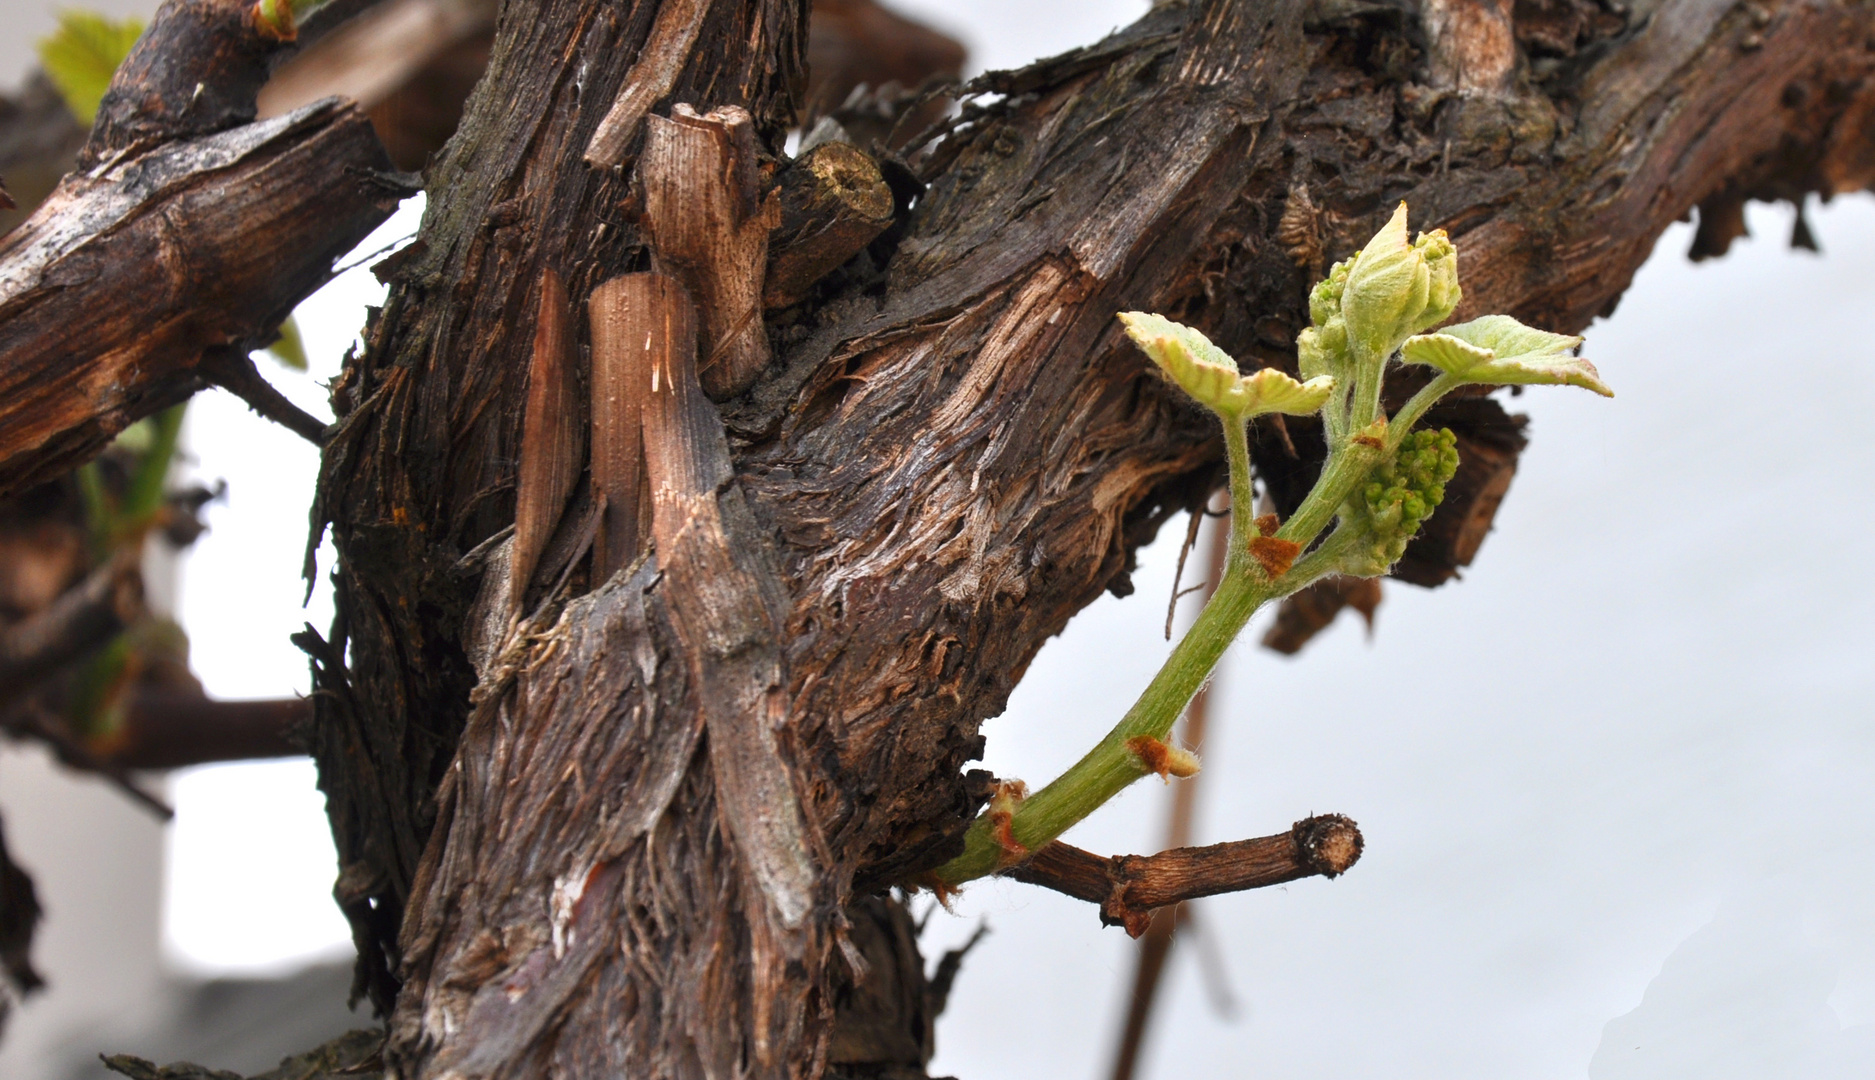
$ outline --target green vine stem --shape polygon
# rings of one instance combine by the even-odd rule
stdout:
[[[1254,612],[1275,593],[1270,585],[1245,574],[1228,572],[1209,602],[1134,705],[1104,739],[1053,783],[1021,802],[1008,822],[1008,839],[1030,851],[1048,843],[1147,772],[1138,755],[1127,746],[1128,740],[1142,736],[1163,740],[1198,689],[1208,680],[1216,664]],[[938,880],[952,886],[995,872],[1011,861],[1002,838],[981,819],[966,836],[964,853],[937,870]]]
[[[1230,505],[1230,532],[1227,544],[1225,579],[1230,580],[1242,573],[1254,514],[1254,491],[1251,476],[1246,423],[1227,420],[1223,423],[1229,472]]]

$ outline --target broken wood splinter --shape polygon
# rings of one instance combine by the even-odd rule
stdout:
[[[531,360],[518,469],[514,547],[510,560],[509,615],[518,615],[535,572],[578,481],[584,457],[586,424],[582,422],[572,323],[567,294],[560,275],[550,267],[543,271]]]

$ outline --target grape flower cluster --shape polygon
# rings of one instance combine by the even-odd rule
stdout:
[[[1405,547],[1444,499],[1445,487],[1455,475],[1459,460],[1454,433],[1450,429],[1418,430],[1406,435],[1393,459],[1377,466],[1361,490],[1359,507],[1350,507],[1350,516],[1365,515],[1366,549],[1350,552],[1345,569],[1364,576],[1382,573],[1402,556]]]

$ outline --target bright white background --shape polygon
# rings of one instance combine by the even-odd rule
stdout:
[[[1811,1080],[1875,1076],[1875,745],[1869,655],[1875,640],[1875,507],[1867,496],[1875,359],[1865,321],[1875,280],[1875,203],[1859,196],[1811,213],[1825,256],[1787,252],[1788,209],[1753,208],[1754,239],[1717,264],[1687,265],[1688,228],[1676,227],[1587,349],[1619,397],[1537,388],[1513,403],[1533,416],[1533,442],[1492,536],[1464,581],[1430,592],[1390,585],[1373,643],[1341,623],[1292,661],[1241,644],[1225,665],[1202,784],[1201,841],[1267,834],[1310,812],[1340,810],[1362,822],[1368,854],[1346,878],[1201,902],[1198,915],[1239,1002],[1232,1021],[1211,1013],[1190,954],[1176,954],[1145,1075],[1373,1078]],[[164,920],[168,956],[191,971],[273,969],[344,947],[329,897],[332,856],[303,763],[200,769],[177,777]],[[994,932],[967,961],[940,1032],[935,1073],[1097,1077],[1107,1066],[1132,949],[1084,905],[1010,883],[986,883],[931,925],[928,955],[987,920]],[[184,568],[182,612],[204,682],[224,696],[273,695],[305,687],[304,663],[284,635],[327,612],[300,610],[297,576],[314,458],[297,440],[215,393],[192,405],[189,440],[203,476],[228,478],[231,495]],[[990,768],[1040,783],[1080,754],[1157,666],[1171,555],[1165,543],[1145,554],[1135,598],[1098,602],[1042,653],[1003,716],[988,723]],[[969,40],[978,66],[1001,67],[1084,42],[1138,15],[1141,3],[919,2],[900,5]],[[1099,852],[1152,850],[1168,800],[1158,784],[1140,784],[1069,837]],[[359,273],[301,311],[318,378],[331,377],[376,283]],[[91,901],[51,894],[49,936],[73,932]],[[281,372],[275,382],[312,407],[322,396],[309,378]],[[36,869],[57,855],[23,834],[15,842]],[[10,831],[26,833],[31,809],[5,804]]]

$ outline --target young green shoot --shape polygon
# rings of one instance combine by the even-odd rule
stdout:
[[[1299,380],[1271,367],[1243,374],[1235,360],[1199,332],[1153,313],[1120,313],[1125,332],[1171,382],[1217,417],[1223,428],[1229,476],[1231,527],[1225,572],[1212,597],[1133,706],[1104,738],[1056,780],[1025,798],[1021,785],[1009,784],[966,834],[964,852],[932,873],[933,884],[948,889],[1019,863],[1144,775],[1187,776],[1197,772],[1195,757],[1165,743],[1174,724],[1251,617],[1261,607],[1331,575],[1384,576],[1439,504],[1459,462],[1453,432],[1414,428],[1443,395],[1465,385],[1576,385],[1612,397],[1591,363],[1574,354],[1582,339],[1533,329],[1499,314],[1437,330],[1460,303],[1457,250],[1441,229],[1409,239],[1404,202],[1384,228],[1310,292],[1311,325],[1297,337]],[[1328,453],[1315,485],[1287,521],[1255,517],[1247,424],[1267,413],[1321,417]],[[1393,361],[1435,368],[1432,381],[1389,418],[1382,407],[1385,374]]]

